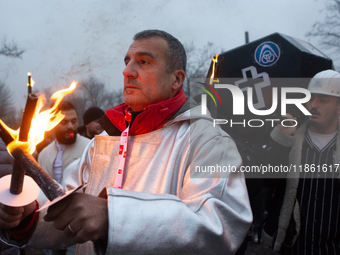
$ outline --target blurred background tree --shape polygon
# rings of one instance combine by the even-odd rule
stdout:
[[[212,42],[209,42],[201,48],[197,48],[193,41],[189,44],[185,44],[184,47],[186,51],[187,55],[187,64],[186,79],[183,86],[185,92],[188,97],[190,94],[190,78],[204,78],[206,77],[213,57],[223,52],[223,49],[217,49]]]
[[[325,50],[331,55],[333,60],[339,60],[340,56],[340,0],[331,0],[326,3],[326,7],[324,11],[326,11],[326,18],[322,21],[317,21],[313,26],[311,31],[306,34],[307,37],[314,38],[318,38],[320,42],[321,47]],[[340,70],[340,63],[336,64],[336,69]]]
[[[0,55],[2,55],[8,57],[21,58],[25,50],[23,49],[19,49],[15,42],[9,43],[7,41],[6,37],[4,37],[1,42],[0,47]]]
[[[93,77],[89,77],[88,79],[78,82],[78,85],[74,92],[66,96],[65,99],[71,102],[75,107],[77,111],[79,126],[83,125],[83,115],[86,110],[90,107],[95,106],[101,108],[105,112],[106,110],[124,102],[123,89],[119,90],[110,90],[106,87],[104,83]],[[55,88],[57,87],[49,87],[38,93],[39,94],[44,94],[48,101],[53,93],[66,87]],[[50,105],[48,102],[47,104],[49,107]]]
[[[83,123],[82,117],[85,111],[90,107],[95,106],[101,108],[105,112],[106,110],[124,102],[123,89],[117,90],[110,90],[106,87],[104,83],[93,77],[87,79],[79,82],[78,87],[75,92],[65,97],[74,104],[77,110],[79,125],[82,125]]]
[[[6,84],[0,81],[0,117],[7,125],[13,129],[17,129],[21,124],[22,112],[18,112],[13,102],[11,91],[6,85]],[[16,58],[21,58],[25,50],[23,49],[19,49],[15,42],[7,43],[5,36],[0,45],[0,56]]]

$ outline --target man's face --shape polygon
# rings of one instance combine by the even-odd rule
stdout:
[[[85,124],[87,135],[88,137],[92,137],[93,138],[94,136],[99,134],[103,132],[104,129],[103,128],[98,121],[99,119],[92,121],[86,125]]]
[[[60,144],[71,144],[75,143],[76,139],[78,124],[77,115],[75,111],[76,110],[70,110],[66,111],[62,111],[62,112],[65,116],[63,120],[55,127],[55,130],[56,138]]]
[[[310,127],[315,130],[310,130],[318,133],[326,133],[323,131],[329,130],[335,132],[338,124],[340,112],[340,106],[338,97],[330,96],[319,94],[314,94],[314,92],[311,96],[311,100],[307,104],[308,109],[312,115],[309,118]],[[328,133],[330,132],[325,132]]]
[[[164,39],[157,37],[153,37],[151,38],[138,40],[132,43],[126,55],[125,60],[126,67],[123,72],[124,78],[124,95],[125,103],[131,107],[135,111],[141,111],[149,105],[158,103],[172,97],[176,94],[176,91],[173,84],[175,79],[175,75],[166,73],[166,53],[168,50],[168,44]]]

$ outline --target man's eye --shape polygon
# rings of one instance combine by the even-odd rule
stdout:
[[[143,59],[143,60],[140,61],[140,63],[144,65],[144,64],[148,64],[149,62],[148,61]]]

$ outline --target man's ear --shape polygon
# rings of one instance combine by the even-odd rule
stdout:
[[[176,70],[173,72],[173,76],[172,89],[177,91],[178,90],[181,88],[184,82],[185,78],[185,72],[182,70]]]

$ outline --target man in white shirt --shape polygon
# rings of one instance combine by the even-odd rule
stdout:
[[[243,174],[238,170],[242,162],[236,146],[231,137],[218,127],[213,127],[212,117],[201,117],[201,106],[191,107],[182,87],[185,78],[186,62],[186,54],[183,45],[174,37],[164,31],[156,30],[147,30],[136,34],[125,56],[124,83],[124,103],[106,111],[105,117],[101,118],[106,134],[99,135],[92,139],[81,158],[79,164],[71,164],[65,171],[62,183],[65,188],[87,183],[84,193],[75,193],[46,210],[37,215],[33,209],[44,202],[34,202],[24,208],[6,207],[0,204],[0,231],[1,239],[14,245],[26,244],[32,247],[64,248],[77,243],[76,254],[234,254],[243,241],[252,221],[252,216]],[[9,234],[8,229],[18,226],[19,220],[24,217],[37,227],[28,229],[27,235],[13,239],[18,233]],[[197,167],[216,166],[232,165],[236,172],[220,172],[216,173],[194,172]],[[10,222],[2,220],[10,217]]]
[[[56,138],[53,142],[44,148],[40,153],[38,157],[38,162],[49,175],[54,179],[59,182],[61,181],[63,172],[66,167],[81,156],[85,148],[90,140],[84,137],[77,134],[78,122],[77,116],[75,108],[71,102],[64,101],[58,106],[58,110],[61,110],[61,113],[65,115],[64,119],[54,128]]]
[[[82,136],[77,133],[78,123],[77,114],[74,105],[68,101],[62,101],[58,108],[65,116],[61,122],[54,128],[56,139],[41,151],[38,157],[38,162],[49,175],[58,182],[61,182],[64,169],[71,163],[80,158],[85,148],[90,140],[87,138]],[[68,254],[65,248],[64,250],[49,250],[50,254]],[[69,248],[70,254],[74,253],[74,246]]]

